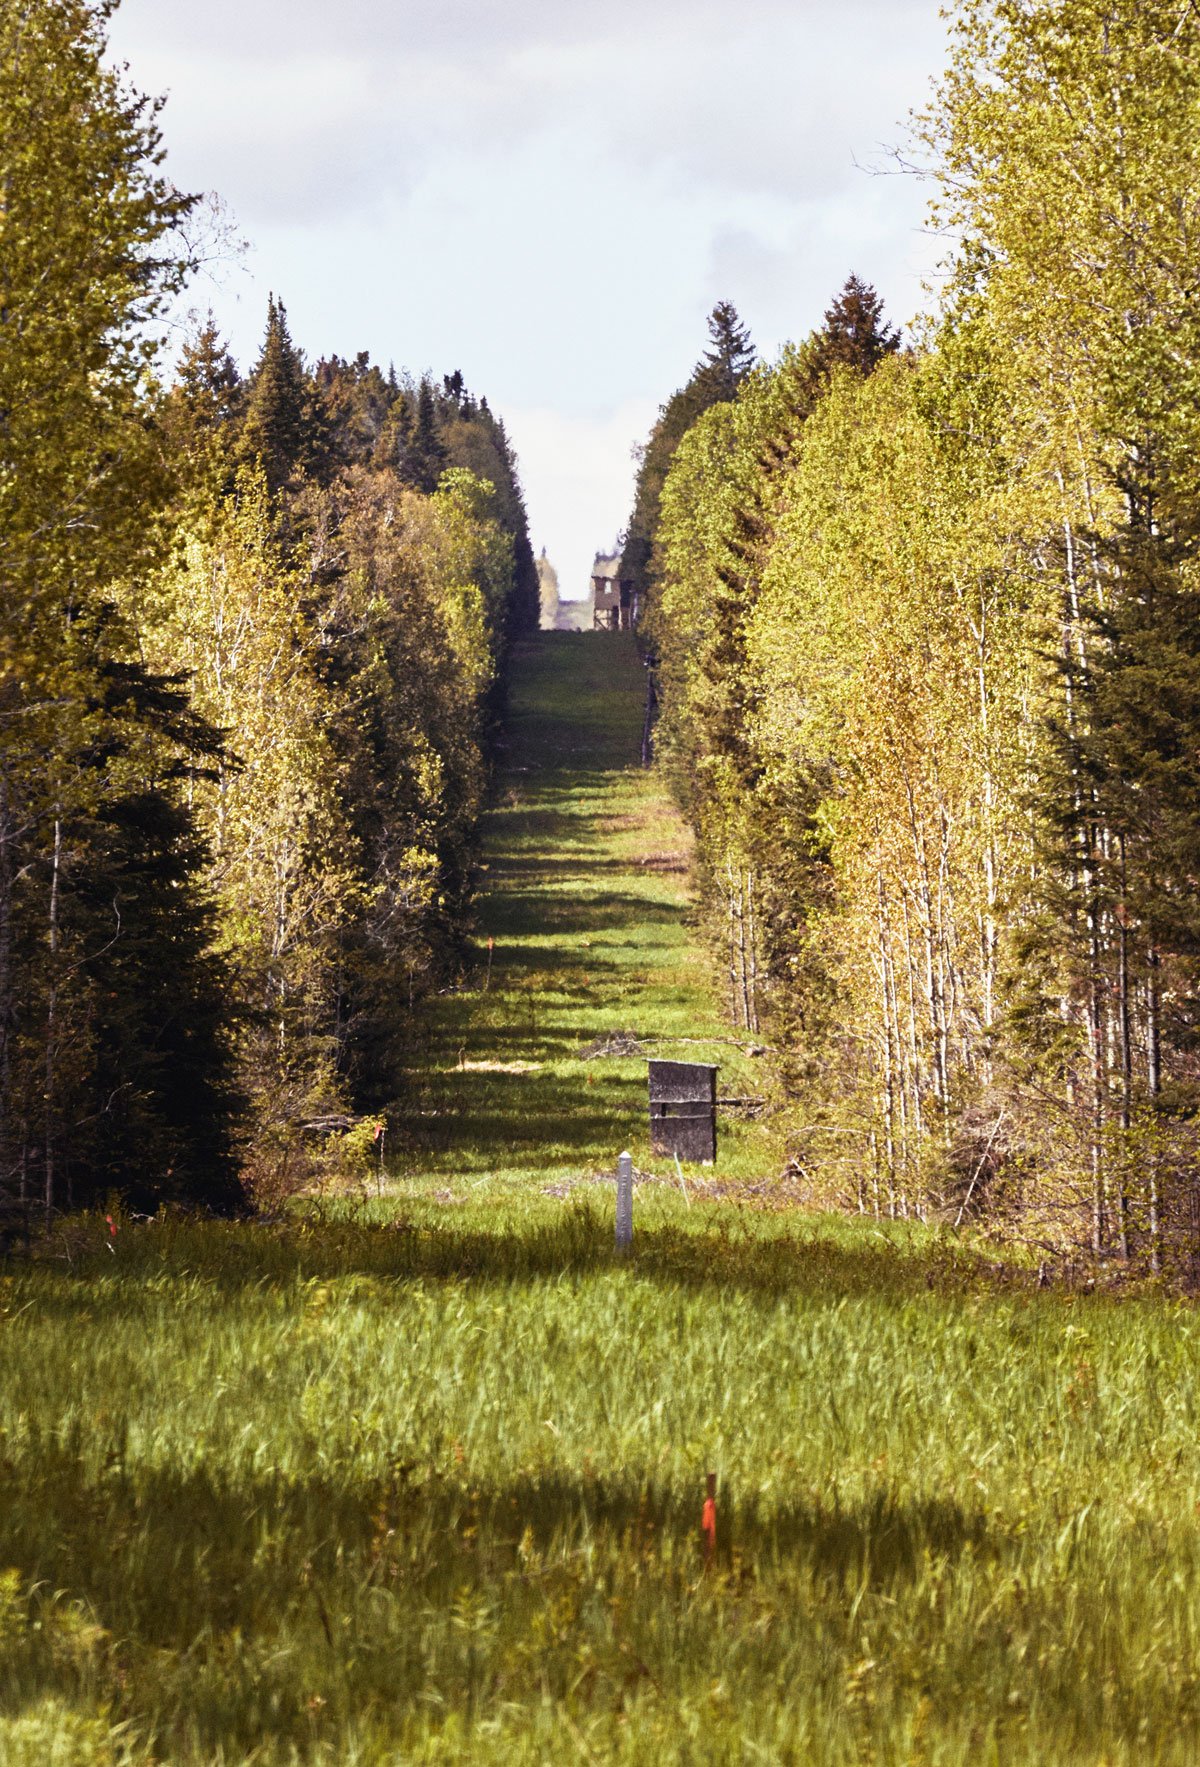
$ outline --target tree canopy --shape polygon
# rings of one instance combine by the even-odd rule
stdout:
[[[310,369],[273,294],[260,357],[243,379],[210,315],[200,323],[165,388],[162,317],[192,269],[181,229],[194,204],[163,176],[157,105],[131,90],[106,59],[107,0],[28,0],[0,11],[0,1018],[0,1195],[55,1210],[118,1194],[142,1209],[176,1201],[230,1212],[310,1171],[325,1125],[388,1109],[401,1094],[404,1045],[424,993],[451,973],[465,946],[474,884],[474,843],[510,636],[537,625],[538,584],[514,457],[501,421],[452,374],[438,387],[332,357]]]
[[[1097,1253],[1160,1261],[1188,1239],[1197,1150],[1200,922],[1195,913],[1199,621],[1196,612],[1198,334],[1190,230],[1200,199],[1200,24],[1187,7],[1116,0],[964,0],[953,10],[950,66],[918,131],[941,181],[936,221],[960,245],[919,349],[903,353],[873,288],[851,276],[810,338],[740,384],[732,403],[690,414],[673,436],[645,548],[652,587],[648,633],[660,659],[665,757],[698,836],[698,882],[735,1019],[772,1032],[781,1098],[795,1101],[795,1156],[818,1193],[894,1214],[987,1209],[1047,1235],[1086,1231]]]

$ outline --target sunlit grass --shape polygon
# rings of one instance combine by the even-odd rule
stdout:
[[[0,1293],[0,1701],[10,1724],[42,1736],[46,1712],[76,1714],[79,1761],[121,1759],[112,1731],[135,1760],[476,1760],[797,1761],[1192,1761],[1200,1750],[1197,1319],[1180,1305],[996,1291],[988,1273],[926,1234],[695,1203],[668,1191],[641,1194],[635,1256],[616,1259],[608,1201],[413,1204],[389,1225],[354,1219],[267,1228],[167,1224],[77,1235],[70,1265],[13,1272]],[[706,1571],[698,1526],[707,1470],[720,1474],[718,1558]],[[0,1728],[0,1758],[13,1760],[18,1730]]]
[[[418,1178],[493,1178],[561,1184],[598,1169],[611,1169],[623,1148],[631,1149],[640,1169],[657,1169],[648,1149],[647,1056],[718,1063],[723,1096],[754,1097],[764,1085],[759,1063],[724,1022],[712,989],[709,964],[688,929],[689,835],[658,778],[638,766],[645,704],[645,675],[628,635],[554,634],[535,641],[515,674],[504,785],[486,832],[488,894],[481,904],[476,963],[463,990],[441,1000],[413,1058],[425,1114],[413,1121],[406,1170]],[[723,1118],[717,1178],[760,1181],[778,1174],[784,1158],[770,1125]],[[617,1033],[634,1033],[645,1050],[638,1058],[587,1055],[591,1048]],[[495,941],[489,977],[487,939]]]

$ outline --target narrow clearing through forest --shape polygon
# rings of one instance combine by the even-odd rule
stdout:
[[[580,1177],[611,1168],[626,1146],[648,1170],[647,1057],[718,1063],[724,1095],[752,1098],[762,1084],[761,1065],[725,1023],[709,982],[709,963],[688,923],[689,834],[658,779],[640,765],[647,683],[634,642],[627,634],[545,633],[522,645],[515,657],[502,780],[483,834],[487,887],[480,914],[477,964],[464,988],[438,1001],[417,1064],[420,1094],[405,1169],[409,1177],[451,1184],[465,1178],[539,1178],[544,1187],[566,1188]],[[725,1120],[715,1180],[773,1178],[782,1163],[765,1126]]]

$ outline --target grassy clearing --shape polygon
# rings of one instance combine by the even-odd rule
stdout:
[[[642,1165],[643,1064],[582,1061],[580,1046],[616,1030],[719,1033],[686,942],[679,874],[637,864],[659,822],[651,783],[626,775],[605,702],[620,653],[570,638],[530,656],[515,765],[555,729],[554,765],[496,814],[493,985],[443,1001],[425,1063],[420,1135],[384,1194],[277,1225],[123,1225],[112,1244],[99,1222],[72,1227],[33,1267],[13,1262],[0,1277],[0,1762],[33,1764],[514,1762],[999,1764],[1193,1762],[1200,1757],[1200,1456],[1197,1452],[1199,1323],[1193,1308],[1153,1295],[1125,1301],[1006,1287],[945,1234],[788,1214],[644,1185],[633,1259],[613,1255],[611,1191],[584,1180],[630,1139]],[[718,1175],[769,1170],[770,1142],[755,1128],[740,1131]],[[720,1474],[718,1553],[706,1569],[698,1524],[707,1470]],[[590,787],[566,747],[590,718],[589,757],[614,746]],[[594,939],[587,983],[568,983],[580,940]],[[628,655],[623,677],[627,736],[637,703]]]
[[[485,829],[489,890],[481,909],[477,964],[462,992],[442,998],[414,1064],[422,1092],[408,1157],[397,1170],[423,1188],[474,1182],[560,1187],[614,1166],[617,1154],[629,1147],[642,1171],[654,1170],[647,1143],[646,1055],[720,1063],[723,1096],[752,1097],[762,1084],[758,1063],[737,1047],[712,995],[706,963],[687,926],[688,834],[656,778],[639,768],[646,679],[628,635],[547,634],[526,648],[513,686],[505,790]],[[774,1176],[783,1159],[767,1127],[727,1118],[723,1126],[719,1176],[730,1182]],[[644,1051],[626,1058],[588,1053],[626,1032],[637,1037]],[[489,979],[487,939],[495,940]]]

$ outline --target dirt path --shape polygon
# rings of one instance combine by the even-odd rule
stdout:
[[[722,1091],[743,1097],[759,1085],[756,1063],[733,1048],[687,922],[688,833],[657,781],[639,766],[646,680],[633,643],[626,635],[553,633],[523,645],[515,660],[505,773],[483,835],[488,887],[480,912],[480,963],[467,990],[439,1001],[429,1026],[428,1059],[421,1062],[422,1100],[408,1157],[409,1173],[433,1177],[492,1176],[547,1184],[611,1165],[624,1145],[646,1166],[646,1056],[720,1062]],[[775,1150],[760,1127],[737,1125],[724,1137],[718,1173],[760,1177],[778,1169]],[[487,939],[495,940],[489,981]]]

